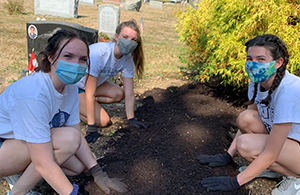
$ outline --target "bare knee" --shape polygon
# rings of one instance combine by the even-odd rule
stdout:
[[[68,150],[69,152],[73,154],[77,153],[78,150],[80,146],[81,142],[81,132],[80,132],[74,128],[72,128],[72,131],[71,129],[69,135],[66,139],[65,137],[66,142],[65,146]]]
[[[237,118],[237,124],[240,130],[241,129],[247,129],[247,127],[252,123],[250,122],[254,122],[252,120],[251,113],[250,113],[246,110],[247,111],[243,111],[242,114],[241,112]]]
[[[251,162],[254,158],[254,155],[252,149],[251,151],[252,146],[251,148],[252,141],[248,138],[250,137],[246,135],[248,134],[246,134],[239,136],[237,139],[236,146],[237,150],[242,157]]]
[[[120,89],[122,90],[119,90],[115,91],[115,95],[114,98],[116,102],[120,102],[121,101],[125,98],[125,94],[124,90]]]
[[[97,126],[100,127],[107,127],[110,123],[111,121],[109,117],[105,118],[107,119],[102,119],[101,117],[100,122],[100,124],[97,123]]]
[[[237,118],[237,124],[240,130],[243,134],[246,133],[254,133],[258,131],[264,131],[263,123],[261,121],[259,115],[257,111],[250,110],[246,110],[239,114],[239,115]]]
[[[78,150],[80,146],[81,142],[81,138],[82,134],[76,129],[72,127],[62,127],[64,128],[60,130],[64,132],[61,134],[55,134],[52,140],[54,148],[59,150],[67,155],[73,156]]]

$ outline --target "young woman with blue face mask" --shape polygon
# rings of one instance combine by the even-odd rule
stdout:
[[[89,142],[95,142],[100,135],[98,132],[97,127],[106,127],[110,122],[110,118],[106,111],[102,108],[100,104],[106,104],[119,102],[125,98],[125,109],[129,125],[140,128],[148,128],[145,124],[140,121],[137,121],[134,117],[134,101],[135,97],[133,89],[133,79],[136,73],[137,78],[141,79],[144,69],[144,58],[142,42],[138,25],[134,20],[124,22],[118,25],[114,39],[114,40],[108,43],[106,42],[97,43],[90,45],[90,69],[87,73],[87,76],[81,79],[77,84],[80,90],[79,94],[80,102],[79,106],[81,119],[88,124],[88,127],[86,139]],[[120,71],[122,75],[124,89],[108,80],[118,74]]]
[[[247,102],[248,108],[239,115],[237,119],[237,124],[239,129],[229,149],[225,154],[210,155],[200,155],[198,159],[200,163],[208,163],[209,166],[223,166],[228,164],[232,159],[236,151],[243,157],[251,163],[247,168],[235,177],[216,177],[204,178],[201,183],[207,189],[213,191],[217,190],[224,191],[229,191],[237,189],[244,184],[257,177],[269,176],[272,171],[282,174],[283,178],[282,182],[272,191],[272,195],[283,195],[300,194],[300,110],[300,78],[289,73],[286,69],[289,59],[289,55],[286,47],[283,41],[275,35],[269,34],[254,37],[246,43],[247,58],[245,68],[251,80],[248,91],[249,102]]]
[[[6,177],[9,179],[17,175],[17,181],[13,186],[8,195],[27,194],[33,194],[29,192],[41,179],[45,179],[56,192],[63,195],[78,194],[78,185],[70,183],[66,176],[75,176],[88,169],[94,177],[94,180],[102,190],[109,194],[110,188],[121,192],[126,191],[126,185],[115,179],[110,179],[105,172],[102,171],[81,132],[80,128],[78,88],[74,84],[80,80],[85,74],[88,64],[89,49],[85,37],[71,31],[62,30],[57,32],[48,40],[48,44],[45,51],[40,52],[37,58],[39,66],[35,69],[35,73],[12,84],[0,95],[0,177]]]

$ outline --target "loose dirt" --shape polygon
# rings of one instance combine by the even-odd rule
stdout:
[[[176,10],[171,6],[165,6],[163,10],[152,9],[145,6],[138,12],[127,12],[121,11],[122,20],[144,17],[145,27],[145,34],[144,39],[146,43],[152,41],[156,42],[145,46],[147,66],[151,67],[157,63],[163,63],[161,70],[156,70],[160,73],[157,77],[153,76],[136,83],[135,90],[136,95],[135,114],[136,118],[143,121],[149,125],[149,129],[138,129],[128,127],[124,107],[124,102],[108,105],[103,105],[111,117],[113,125],[102,129],[103,136],[97,142],[89,145],[97,157],[100,164],[110,177],[123,178],[123,182],[127,184],[129,191],[124,195],[176,195],[223,194],[254,195],[269,194],[278,181],[264,178],[255,179],[240,189],[230,192],[209,192],[199,184],[203,178],[213,176],[235,176],[239,167],[248,163],[237,154],[234,158],[234,162],[224,167],[214,168],[199,164],[196,159],[198,155],[222,153],[228,148],[237,129],[235,120],[239,113],[245,109],[241,106],[246,100],[247,91],[235,91],[231,88],[220,87],[218,79],[206,85],[187,80],[175,79],[166,75],[160,75],[172,65],[161,61],[166,58],[171,64],[178,58],[165,52],[177,52],[171,44],[179,39],[171,35],[175,34],[173,25],[177,22],[171,14],[163,15]],[[18,69],[11,65],[9,71],[2,71],[8,68],[2,68],[12,62],[3,60],[0,65],[1,72],[0,79],[0,93],[13,81],[19,79],[19,72],[21,65],[26,68],[27,64],[25,32],[24,26],[25,22],[36,19],[33,9],[34,0],[25,1],[26,14],[19,16],[8,16],[3,10],[0,14],[3,19],[3,29],[9,29],[3,33],[1,41],[6,45],[13,45],[14,50],[4,53],[7,49],[5,46],[0,55],[2,59],[13,59],[14,55],[19,54],[21,60],[17,61]],[[81,6],[79,10],[80,17],[76,19],[64,19],[70,22],[74,22],[97,29],[97,7]],[[95,184],[92,177],[87,174],[82,174],[69,180],[80,185],[81,194],[99,195],[104,194]],[[47,195],[56,194],[46,182],[43,181],[36,186],[35,190]],[[5,180],[0,178],[0,194],[6,194],[9,188]],[[166,39],[171,47],[163,50],[161,42]],[[81,126],[85,134],[86,125],[82,122]],[[162,37],[156,34],[168,33]],[[157,25],[159,30],[153,30]],[[119,194],[115,191],[110,194]],[[180,78],[186,78],[183,74]],[[0,0],[1,4],[5,0]],[[170,24],[171,28],[166,24]]]
[[[220,86],[215,82],[208,85],[188,81],[176,80],[168,82],[169,87],[163,88],[158,88],[142,93],[137,93],[136,108],[135,114],[137,119],[143,121],[149,125],[149,129],[130,128],[126,122],[123,102],[104,106],[112,118],[113,126],[101,129],[104,136],[95,142],[90,144],[91,149],[96,155],[100,164],[110,177],[123,178],[123,182],[127,184],[129,191],[124,195],[137,195],[196,194],[222,194],[251,195],[269,194],[279,180],[275,179],[258,178],[237,190],[229,192],[209,192],[200,183],[203,178],[213,176],[234,176],[238,174],[238,167],[249,164],[237,154],[234,158],[234,162],[224,167],[213,168],[198,163],[196,159],[198,155],[222,153],[228,148],[237,129],[235,120],[239,113],[244,110],[241,103],[246,101],[246,91],[238,91]],[[82,174],[77,177],[70,178],[71,181],[80,185],[81,194],[99,195],[104,194],[94,182],[92,177],[87,174]],[[46,182],[41,182],[35,189],[43,194],[56,194]],[[82,123],[82,128],[86,129],[85,124]],[[116,191],[110,194],[118,194]]]

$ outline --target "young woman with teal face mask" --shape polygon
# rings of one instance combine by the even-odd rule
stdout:
[[[237,123],[239,130],[227,152],[223,154],[211,155],[201,155],[197,158],[201,164],[207,164],[210,166],[225,166],[231,161],[236,152],[251,163],[248,167],[244,167],[236,177],[214,177],[204,178],[201,183],[206,188],[211,191],[231,191],[239,188],[256,177],[283,177],[282,182],[272,191],[272,195],[283,195],[300,194],[300,110],[300,78],[289,73],[286,69],[289,59],[289,55],[286,46],[282,40],[276,36],[271,34],[266,34],[254,38],[246,43],[247,59],[245,64],[245,68],[250,78],[250,82],[248,92],[249,102],[246,103],[247,109],[240,114],[237,119]]]
[[[40,52],[37,58],[39,66],[35,68],[35,72],[31,75],[23,78],[9,86],[0,96],[0,177],[4,177],[10,182],[18,182],[9,184],[14,185],[7,195],[24,194],[35,194],[31,190],[41,179],[45,179],[49,184],[58,194],[67,195],[74,195],[79,194],[77,185],[70,183],[66,176],[75,176],[88,169],[94,177],[94,182],[106,193],[110,193],[110,188],[122,192],[126,191],[126,185],[115,179],[110,179],[107,174],[103,172],[96,160],[95,156],[91,151],[80,129],[80,127],[78,87],[74,84],[83,77],[88,66],[88,62],[89,50],[86,38],[72,31],[61,30],[56,32],[49,40],[45,51]]]
[[[80,92],[79,94],[80,102],[79,106],[81,119],[88,124],[88,128],[86,138],[87,142],[95,142],[100,135],[98,131],[97,127],[106,127],[110,122],[110,117],[100,104],[107,104],[119,102],[125,98],[125,109],[129,125],[138,128],[148,128],[143,122],[139,121],[134,118],[134,101],[135,97],[133,89],[133,79],[135,75],[141,80],[144,69],[144,58],[142,42],[138,25],[136,24],[135,20],[131,20],[122,23],[118,25],[114,39],[114,40],[108,43],[104,42],[97,43],[90,45],[90,68],[87,72],[87,76],[83,78],[77,83]],[[123,82],[123,88],[122,88],[108,80],[118,74],[121,71]]]

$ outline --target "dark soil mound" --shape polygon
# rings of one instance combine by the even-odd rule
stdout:
[[[250,190],[245,187],[229,192],[208,192],[200,183],[203,178],[213,176],[234,176],[238,174],[237,166],[234,162],[224,167],[211,168],[206,165],[199,164],[196,158],[199,154],[213,154],[225,152],[232,140],[231,133],[235,133],[237,129],[235,122],[237,116],[243,109],[240,105],[247,100],[246,95],[246,91],[235,91],[227,87],[216,85],[212,85],[208,86],[200,83],[182,85],[181,87],[170,87],[165,90],[161,89],[154,89],[145,93],[140,97],[146,97],[139,100],[143,105],[136,110],[136,119],[143,120],[151,127],[145,129],[129,128],[126,122],[119,121],[114,124],[119,130],[103,144],[96,144],[91,147],[93,151],[104,151],[98,161],[110,177],[114,177],[123,178],[123,182],[127,184],[129,188],[128,192],[123,194],[142,195],[213,194],[229,194],[248,195]],[[93,180],[90,176],[82,175],[72,178],[77,183],[81,185],[81,192],[84,194],[105,194],[91,181]],[[110,194],[117,194],[115,191]]]

